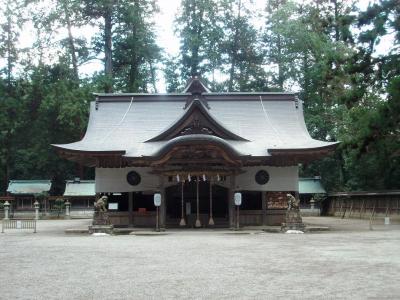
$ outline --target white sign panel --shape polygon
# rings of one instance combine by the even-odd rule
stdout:
[[[161,194],[157,193],[155,194],[154,195],[154,205],[156,206],[160,206],[161,204]]]
[[[240,193],[235,193],[234,195],[234,199],[235,205],[240,206],[242,203],[242,194]]]
[[[109,203],[108,205],[108,209],[111,210],[118,210],[118,203]]]
[[[16,223],[16,229],[21,229],[22,227],[22,222],[19,220],[17,220]]]

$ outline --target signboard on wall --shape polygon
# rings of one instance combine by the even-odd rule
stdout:
[[[155,194],[154,195],[154,205],[158,207],[159,206],[161,205],[161,194],[157,193]]]
[[[235,193],[234,195],[234,199],[235,205],[240,206],[242,203],[242,194],[240,193]]]
[[[108,209],[111,210],[118,210],[118,203],[109,203],[108,205]]]

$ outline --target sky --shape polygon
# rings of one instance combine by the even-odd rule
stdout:
[[[177,55],[179,52],[179,47],[180,45],[178,37],[174,34],[174,19],[179,9],[181,0],[158,0],[159,12],[155,17],[155,21],[157,36],[157,42],[160,47],[163,48],[167,55]],[[29,47],[34,43],[35,32],[31,24],[26,24],[23,29],[20,38],[20,48]],[[80,75],[83,76],[89,76],[95,72],[104,69],[101,60],[93,60],[79,67]],[[90,26],[87,26],[73,31],[74,36],[84,36],[88,41],[95,33],[94,28]],[[389,36],[382,40],[377,49],[378,53],[388,52],[391,44],[391,37]],[[265,0],[252,0],[253,11],[264,11]],[[160,71],[159,73],[158,88],[159,92],[165,92],[165,81]],[[357,6],[362,10],[366,9],[369,3],[374,2],[371,0],[359,0]],[[264,22],[264,18],[254,18],[253,24],[257,28],[261,28]],[[66,31],[61,30],[54,34],[55,38],[61,39],[67,35]],[[41,4],[46,6],[46,0]],[[305,0],[297,0],[300,1],[307,1]]]

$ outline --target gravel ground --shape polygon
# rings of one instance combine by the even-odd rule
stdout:
[[[274,233],[252,234],[233,234],[226,231],[202,231],[195,230],[169,231],[167,235],[153,236],[102,236],[64,235],[65,228],[87,227],[89,220],[39,221],[37,234],[24,231],[8,231],[0,236],[0,299],[221,299],[400,299],[400,225],[385,226],[376,224],[373,231],[368,231],[368,222],[360,220],[344,220],[333,218],[308,218],[307,223],[327,225],[336,229],[329,232],[293,235]]]

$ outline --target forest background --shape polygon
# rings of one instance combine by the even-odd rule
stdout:
[[[73,142],[82,139],[87,125],[89,102],[94,100],[93,92],[146,92],[181,91],[190,76],[200,75],[211,89],[216,92],[239,91],[296,91],[304,106],[306,122],[311,135],[316,139],[341,142],[334,154],[321,160],[301,166],[300,176],[321,176],[328,191],[387,189],[400,189],[400,0],[383,0],[371,2],[361,9],[358,1],[340,0],[276,1],[258,0],[256,6],[252,0],[181,0],[173,25],[180,49],[172,55],[158,43],[156,24],[160,22],[158,5],[167,0],[97,0],[0,0],[0,195],[4,194],[10,179],[51,179],[55,184],[55,193],[60,193],[65,180],[77,177],[91,179],[95,176],[92,170],[60,158],[49,145]],[[28,47],[23,46],[24,31],[28,25],[32,42]],[[82,72],[94,61],[102,68],[88,73]],[[93,34],[87,35],[88,28]]]

